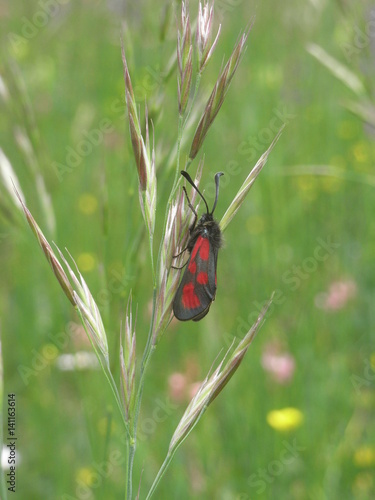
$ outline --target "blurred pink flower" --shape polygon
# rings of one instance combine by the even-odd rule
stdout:
[[[336,311],[341,309],[345,307],[350,300],[354,298],[357,294],[357,287],[356,283],[352,280],[343,280],[334,282],[330,286],[328,292],[323,292],[317,295],[315,299],[315,303],[316,307],[326,310],[332,311]]]
[[[67,324],[65,331],[69,333],[76,350],[85,350],[89,346],[91,347],[90,339],[88,337],[82,324],[71,321]],[[56,336],[59,337],[59,334]]]
[[[271,343],[266,346],[261,359],[262,366],[271,376],[274,381],[281,384],[288,383],[292,379],[295,369],[295,362],[293,357],[290,353],[281,351],[281,346],[275,343]]]
[[[169,377],[168,382],[169,390],[169,394],[172,399],[176,401],[183,401],[185,398],[187,390],[187,383],[188,385],[187,377],[181,373],[175,372]]]
[[[171,374],[168,380],[169,395],[173,400],[181,402],[184,401],[188,401],[195,395],[201,384],[201,382],[195,382],[199,375],[199,366],[194,358],[187,358],[185,361],[185,373],[175,372]]]

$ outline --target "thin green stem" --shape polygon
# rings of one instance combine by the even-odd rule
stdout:
[[[81,322],[90,341],[96,355],[98,359],[102,370],[110,386],[121,415],[127,433],[129,436],[129,428],[124,411],[120,396],[118,392],[117,387],[113,378],[113,376],[108,367],[103,364],[103,360],[98,350],[92,341],[87,329],[84,319],[81,312],[77,306],[76,308],[77,312],[80,318]]]
[[[135,437],[141,402],[143,390],[144,380],[146,370],[151,356],[154,350],[154,346],[152,346],[152,336],[155,317],[156,302],[156,298],[157,290],[154,286],[153,293],[153,300],[152,315],[147,343],[145,349],[142,360],[141,365],[139,384],[138,390],[135,403],[134,422],[134,432],[133,436]]]
[[[193,430],[207,409],[208,405],[202,406],[202,408],[196,420],[180,441],[177,442],[172,449],[169,449],[166,457],[158,472],[156,477],[147,495],[146,500],[149,500],[155,491],[160,481],[164,475],[168,468],[175,454],[178,449],[187,438]]]
[[[157,475],[147,495],[146,500],[149,500],[155,491],[159,483],[166,471],[170,464],[172,460],[176,450],[174,450],[171,454],[169,451],[162,465],[159,470]]]
[[[117,405],[121,414],[125,428],[125,429],[127,433],[129,437],[130,435],[129,426],[128,422],[124,413],[124,410],[121,399],[116,386],[112,373],[108,370],[108,374],[105,370],[105,374],[108,381],[111,387],[117,403]]]
[[[113,414],[112,413],[112,409],[110,409],[107,414],[107,424],[105,437],[103,455],[103,461],[105,462],[107,459],[110,440],[111,434],[111,427]],[[108,483],[106,480],[108,478],[103,478],[103,492],[102,494],[105,499],[107,496],[106,491]]]
[[[152,343],[152,337],[155,313],[157,287],[153,251],[153,236],[151,233],[149,238],[150,248],[150,254],[152,271],[153,289],[153,302],[151,323],[146,345],[141,365],[141,370],[138,390],[135,401],[135,409],[131,427],[128,445],[127,474],[127,494],[126,498],[132,499],[132,481],[133,467],[136,448],[136,441],[137,427],[143,391],[145,372],[150,358],[153,351],[151,347]]]
[[[129,495],[129,478],[128,474],[129,468],[129,464],[130,446],[130,438],[126,440],[127,449],[126,458],[126,464],[127,478],[125,482],[125,495],[124,499],[127,500],[130,498]]]
[[[156,300],[156,287],[154,287],[153,294],[153,302],[152,315],[149,333],[141,364],[141,369],[138,389],[135,401],[135,409],[131,427],[130,432],[128,447],[127,474],[127,499],[132,499],[132,476],[134,459],[136,448],[136,442],[137,428],[143,392],[145,374],[149,361],[154,350],[152,343],[153,324],[154,324]]]
[[[136,447],[134,437],[130,437],[130,439],[128,442],[128,449],[127,472],[127,479],[126,484],[127,484],[125,500],[131,500],[132,498],[132,482],[133,466]]]
[[[89,334],[83,317],[78,307],[76,307],[77,311],[87,335],[90,341],[101,366],[103,372],[110,386],[122,418],[127,435],[128,450],[127,457],[127,469],[128,471],[127,480],[125,484],[125,500],[131,499],[132,491],[132,485],[131,476],[132,464],[133,463],[129,464],[131,455],[129,450],[130,448],[130,444],[133,440],[129,426],[128,422],[125,415],[124,410],[120,396],[112,374],[109,368],[104,365],[103,362],[102,357],[93,342]]]

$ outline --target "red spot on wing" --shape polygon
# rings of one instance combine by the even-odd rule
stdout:
[[[195,244],[191,254],[191,260],[194,260],[198,251],[202,244],[203,239],[202,236],[199,236]]]
[[[194,274],[196,273],[196,262],[193,260],[191,260],[189,265],[188,268],[191,273]]]
[[[184,308],[190,309],[194,309],[200,306],[200,301],[194,290],[194,284],[192,283],[188,283],[183,287],[182,294],[182,304]]]
[[[201,259],[204,260],[208,260],[209,256],[210,246],[209,240],[206,238],[202,238],[202,242],[201,242],[199,254]]]
[[[197,282],[202,285],[204,285],[208,283],[208,274],[205,272],[199,272],[197,276]]]

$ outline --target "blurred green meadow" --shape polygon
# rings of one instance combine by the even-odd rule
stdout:
[[[285,129],[241,209],[225,232],[225,243],[218,260],[218,293],[208,316],[198,323],[173,321],[155,350],[146,378],[134,472],[134,494],[141,480],[140,499],[145,497],[166,454],[171,437],[196,387],[236,338],[243,337],[274,290],[274,302],[259,333],[235,375],[176,454],[154,497],[160,499],[369,499],[375,497],[375,352],[374,345],[375,225],[371,222],[375,209],[374,83],[375,11],[366,2],[322,0],[254,3],[241,0],[216,0],[214,31],[222,24],[220,40],[201,82],[202,95],[207,97],[241,30],[257,15],[243,57],[228,94],[191,171],[195,172],[200,157],[205,162],[201,184],[211,207],[214,199],[214,173],[224,171],[216,214],[219,220],[256,162],[284,123]],[[146,99],[154,125],[158,189],[155,248],[159,245],[167,198],[173,182],[173,168],[168,168],[168,156],[176,142],[178,116],[176,70],[166,79],[168,63],[176,50],[176,18],[179,7],[166,16],[168,1],[153,2],[41,0],[0,1],[0,147],[11,164],[29,208],[48,239],[72,254],[99,306],[107,330],[112,369],[119,376],[118,352],[119,334],[130,290],[138,307],[136,331],[138,362],[144,349],[150,320],[152,285],[147,242],[138,199],[138,180],[124,105],[124,85],[120,40],[122,34],[136,99],[143,112]],[[4,366],[3,431],[6,439],[8,394],[16,394],[16,429],[17,443],[16,498],[80,499],[123,498],[125,481],[123,427],[106,381],[96,362],[77,315],[64,296],[20,210],[15,205],[1,177],[0,209],[0,325]],[[309,44],[316,44],[351,71],[340,80],[308,51]],[[190,1],[191,16],[194,20],[198,2]]]

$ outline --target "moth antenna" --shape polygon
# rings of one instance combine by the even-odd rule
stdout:
[[[222,172],[217,172],[215,176],[216,192],[214,204],[211,213],[210,211],[210,215],[212,215],[216,207],[217,201],[218,201],[219,189],[219,181],[221,176],[225,174]]]
[[[191,184],[201,197],[205,204],[207,210],[207,214],[209,214],[209,210],[208,205],[204,197],[197,187],[194,183],[189,174],[185,171],[181,171],[181,175]],[[215,204],[216,206],[216,202],[215,200]],[[216,175],[218,175],[217,173]],[[216,177],[215,178],[216,180]],[[217,189],[218,191],[218,188]]]

